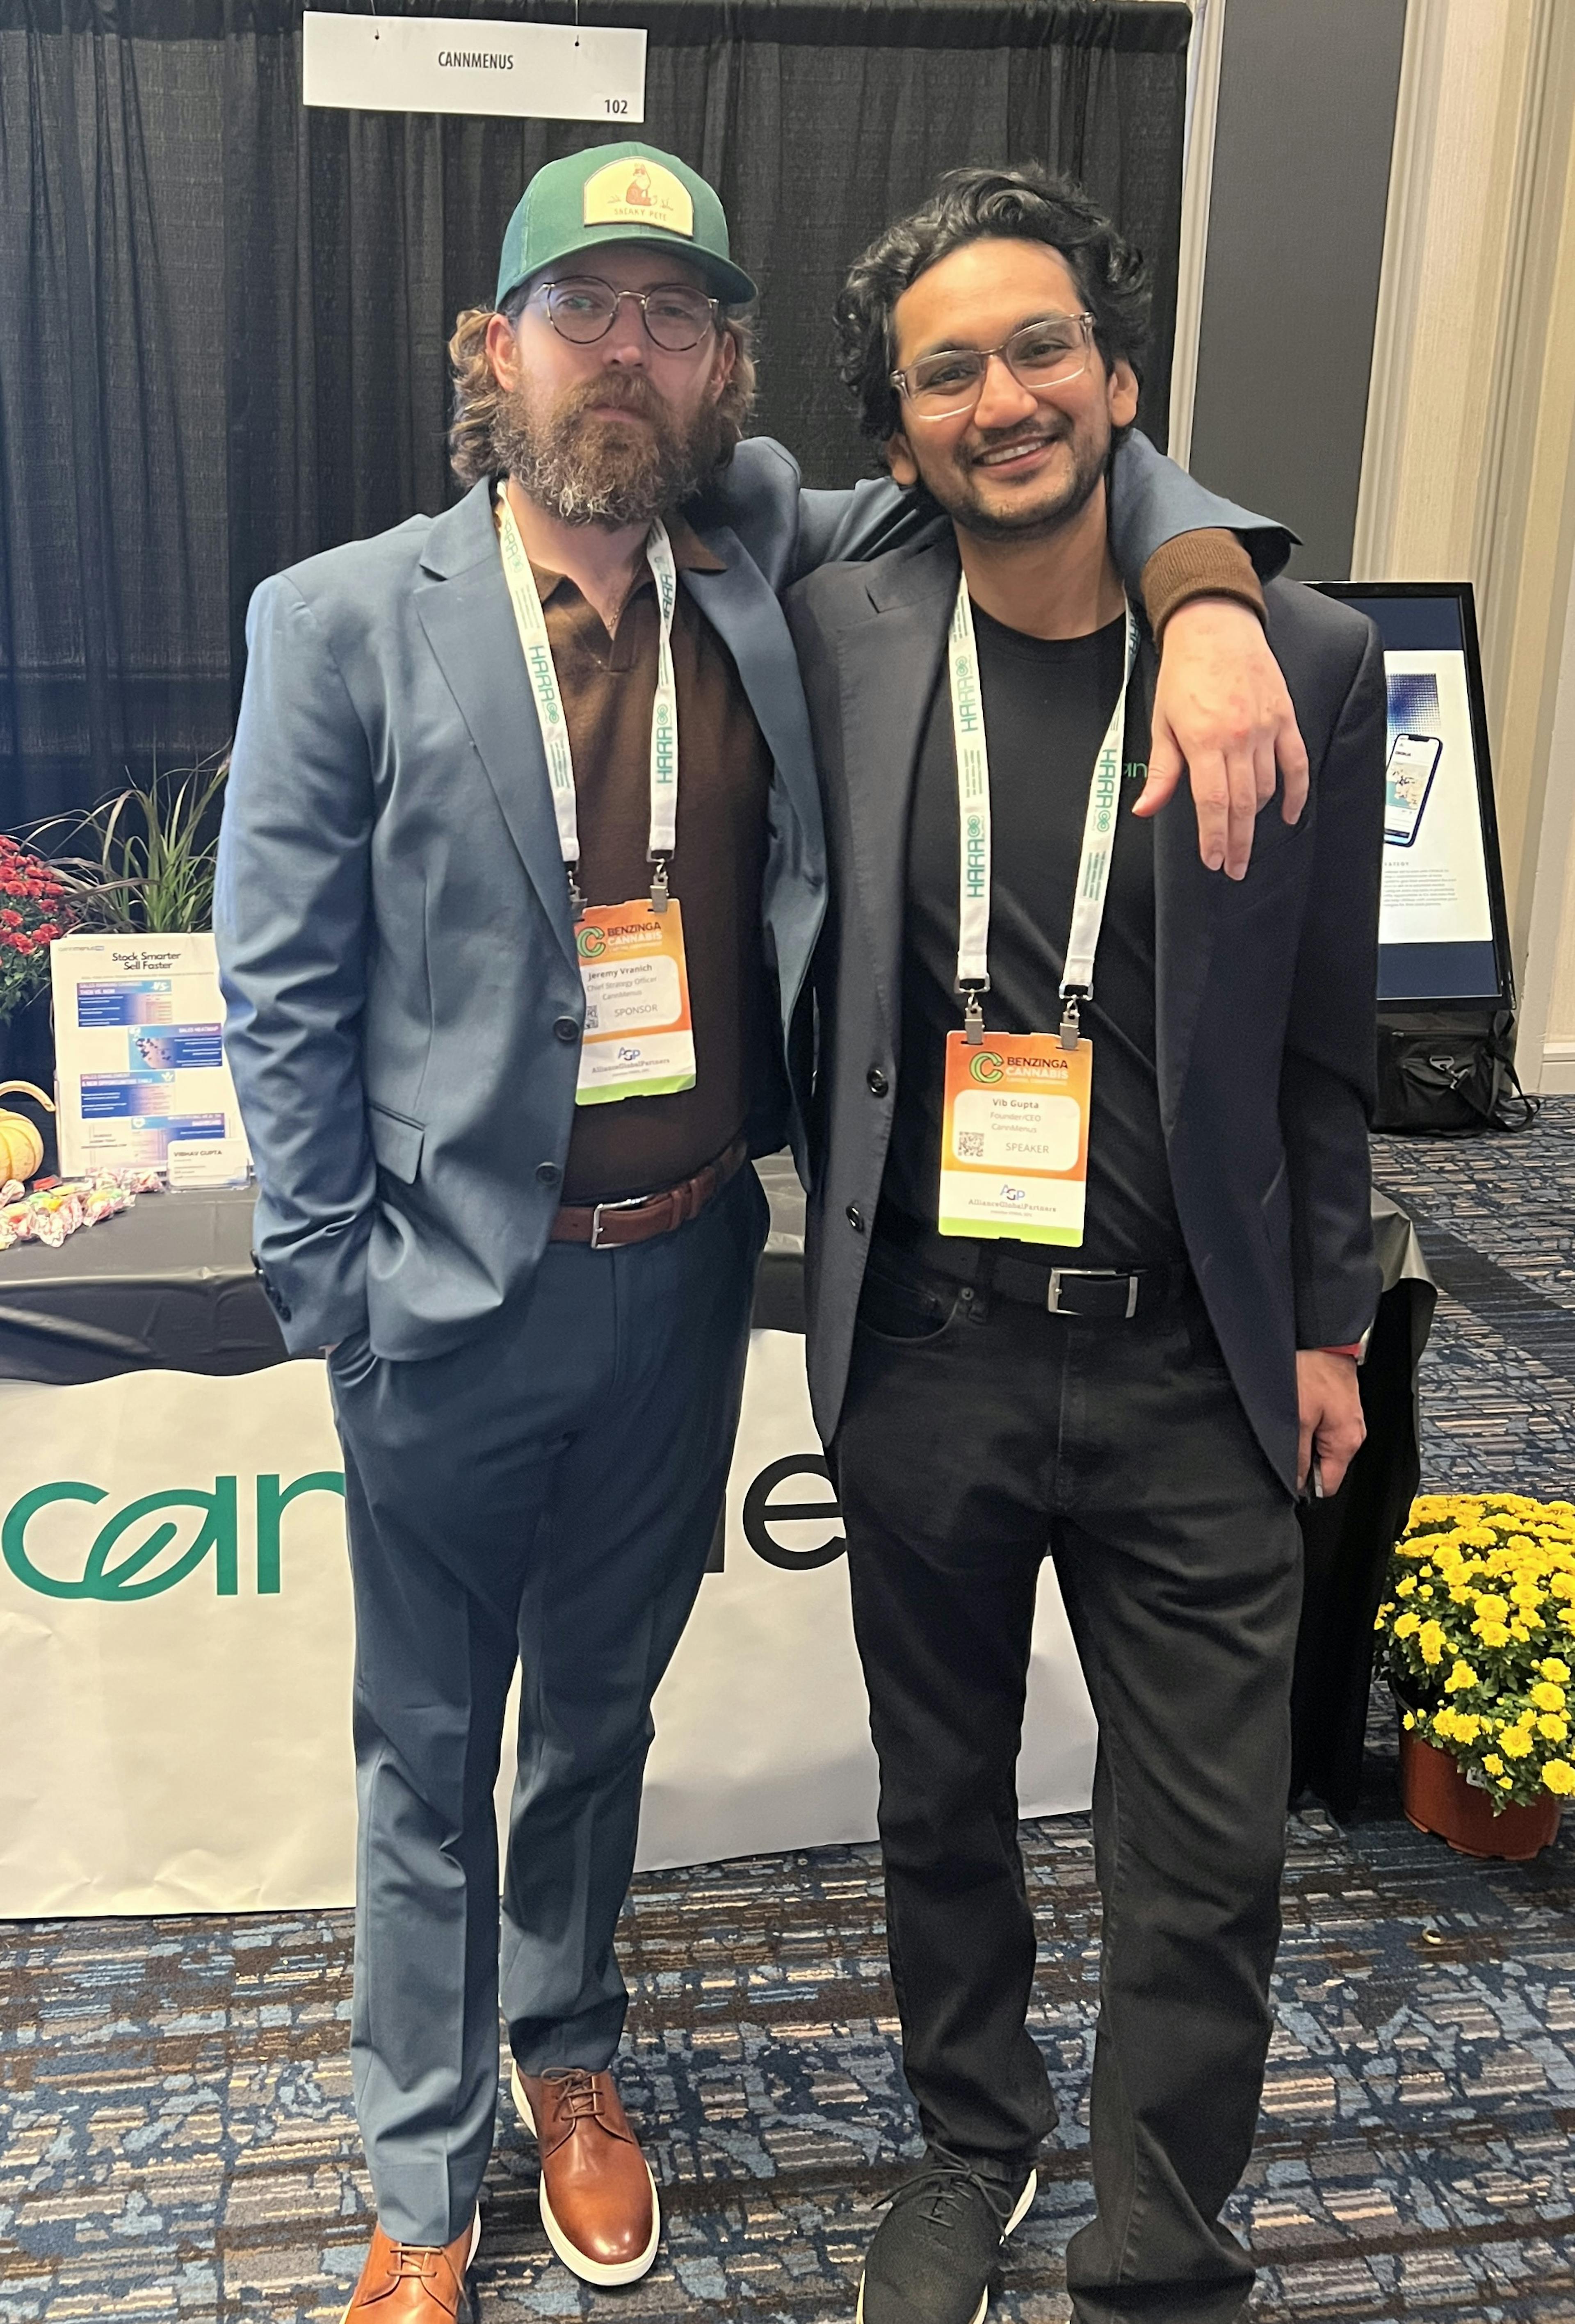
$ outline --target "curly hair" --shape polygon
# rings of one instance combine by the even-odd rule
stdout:
[[[485,348],[487,327],[495,310],[515,325],[532,288],[528,282],[511,291],[500,310],[483,307],[461,312],[447,349],[453,376],[453,415],[448,435],[450,464],[458,479],[467,486],[502,470],[494,436],[494,424],[502,394]],[[733,369],[716,406],[720,447],[716,466],[724,468],[743,432],[756,394],[756,326],[749,313],[726,313],[722,326],[736,350]]]
[[[1092,320],[1095,342],[1107,367],[1124,358],[1141,378],[1152,290],[1147,262],[1074,182],[1031,163],[1006,170],[971,166],[950,171],[922,207],[883,230],[851,269],[835,307],[839,375],[858,401],[862,430],[883,444],[899,429],[899,402],[889,377],[896,360],[892,319],[898,299],[918,276],[953,251],[980,238],[1042,241],[1064,258]]]

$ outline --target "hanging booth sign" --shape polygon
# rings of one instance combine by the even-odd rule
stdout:
[[[433,114],[488,115],[640,124],[645,118],[646,31],[640,29],[511,23],[492,18],[391,17],[308,11],[303,15],[303,103],[309,106]]]

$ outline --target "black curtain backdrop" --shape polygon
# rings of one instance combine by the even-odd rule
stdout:
[[[584,124],[303,110],[299,0],[0,0],[0,826],[88,802],[126,779],[215,752],[228,737],[244,669],[244,609],[259,579],[306,554],[441,508],[455,493],[446,463],[447,338],[460,309],[491,300],[502,228],[529,175],[547,159],[630,132]],[[944,167],[1036,157],[1080,179],[1151,259],[1158,288],[1143,423],[1164,442],[1174,318],[1189,8],[1163,0],[582,0],[582,22],[645,24],[649,35],[645,139],[684,156],[720,189],[740,259],[762,284],[762,386],[756,427],[783,438],[815,484],[847,483],[872,467],[831,369],[830,306],[846,264],[886,219],[919,201]],[[438,0],[411,14],[517,16],[521,10]],[[568,22],[556,0],[523,13]]]

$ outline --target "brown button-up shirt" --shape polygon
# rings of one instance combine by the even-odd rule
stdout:
[[[671,892],[681,902],[696,1063],[695,1086],[686,1091],[576,1109],[565,1176],[564,1202],[578,1204],[659,1192],[690,1176],[732,1144],[743,1127],[758,1082],[773,1070],[769,1045],[778,1038],[766,982],[761,935],[761,888],[767,845],[770,757],[729,651],[683,586],[678,588],[671,637],[678,710],[679,782],[676,851],[668,862]],[[572,579],[534,564],[574,759],[581,853],[577,881],[590,904],[617,904],[649,894],[649,733],[656,685],[659,623],[654,585],[645,567],[611,634]],[[680,571],[723,568],[681,518],[667,521],[675,563]]]

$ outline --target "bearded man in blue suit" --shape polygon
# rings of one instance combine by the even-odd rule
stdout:
[[[715,192],[677,158],[628,143],[568,156],[537,173],[507,228],[494,307],[460,318],[454,457],[469,494],[446,512],[307,560],[258,590],[224,827],[216,916],[232,1065],[256,1161],[258,1267],[292,1353],[326,1351],[345,1461],[357,1637],[355,1716],[360,1821],[353,2063],[379,2225],[347,2318],[435,2324],[463,2308],[498,2089],[499,1871],[492,1797],[509,1685],[523,1665],[521,1723],[502,1901],[501,1987],[520,2115],[541,2144],[543,2224],[565,2263],[592,2284],[628,2283],[650,2267],[660,2235],[657,2193],[610,2073],[627,2008],[612,1938],[632,1866],[652,1697],[695,1600],[725,1490],[767,1205],[749,1157],[802,1139],[806,973],[826,898],[820,808],[806,710],[778,593],[822,562],[891,546],[924,520],[888,481],[809,493],[780,445],[740,440],[752,387],[748,301]],[[1231,526],[1271,570],[1285,536],[1204,493],[1136,438],[1114,463],[1112,539],[1156,622],[1174,607],[1159,695],[1175,777],[1187,753],[1210,862],[1240,871],[1277,742],[1294,784],[1304,772],[1287,696],[1253,613],[1257,584]]]

